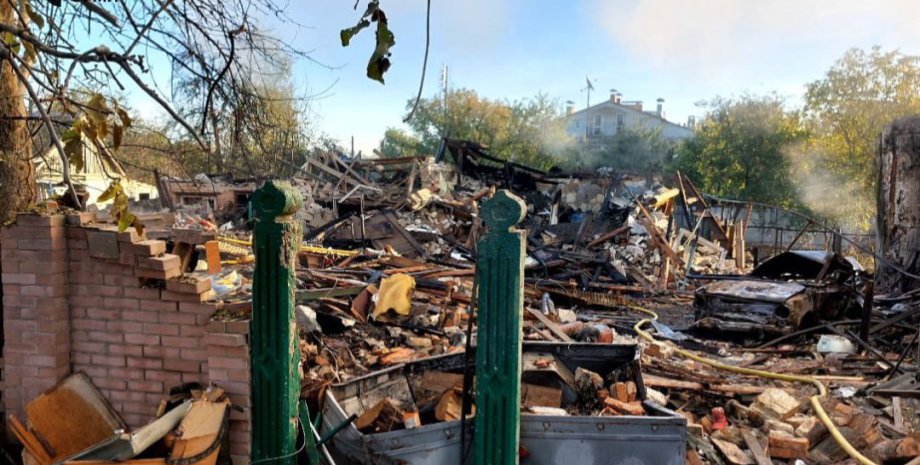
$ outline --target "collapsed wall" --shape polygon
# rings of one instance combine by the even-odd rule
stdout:
[[[878,250],[885,258],[914,274],[920,274],[920,116],[898,118],[886,127],[881,137],[879,156],[877,215]],[[892,267],[881,264],[877,267],[877,291],[884,293],[906,291],[916,287],[919,282],[904,277]]]
[[[92,213],[75,215],[20,215],[14,223],[0,231],[0,251],[2,260],[3,330],[3,403],[6,413],[22,417],[27,403],[71,373],[84,371],[132,430],[154,419],[160,401],[167,396],[170,388],[185,383],[216,384],[225,390],[234,404],[242,409],[232,412],[230,428],[231,452],[235,465],[249,462],[250,361],[249,356],[249,321],[224,321],[214,315],[222,307],[205,301],[210,293],[210,280],[183,277],[175,256],[166,253],[166,241],[147,240],[131,230],[120,233],[108,226],[94,225]]]

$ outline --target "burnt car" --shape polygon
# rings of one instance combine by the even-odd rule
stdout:
[[[858,263],[833,252],[821,251],[788,251],[775,256],[759,265],[746,277],[714,281],[698,289],[695,295],[695,329],[766,334],[782,334],[813,325],[821,321],[839,319],[845,316],[858,314],[860,307],[857,290],[860,283],[862,270]]]

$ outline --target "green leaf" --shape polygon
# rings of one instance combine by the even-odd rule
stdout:
[[[97,202],[105,202],[109,200],[114,199],[117,193],[117,188],[120,188],[120,184],[114,182],[109,185],[109,187],[97,198]]]
[[[70,163],[72,172],[79,172],[83,170],[84,164],[83,147],[82,134],[72,129],[65,132],[65,136],[61,138],[64,143],[64,151]]]
[[[5,43],[13,54],[19,54],[21,47],[20,43],[17,37],[11,33],[8,32],[4,34],[4,41]]]
[[[390,48],[395,45],[395,37],[388,27],[386,18],[381,9],[378,13],[376,37],[376,47],[369,61],[367,68],[367,76],[371,79],[384,83],[384,75],[390,67],[391,64],[389,59],[390,53]]]
[[[340,34],[340,38],[343,46],[346,47],[349,45],[351,39],[359,32],[370,25],[370,21],[366,19],[361,19],[356,26],[349,28],[341,30]]]
[[[118,228],[119,232],[124,232],[128,227],[133,225],[137,219],[135,215],[125,210],[120,216],[118,223]]]

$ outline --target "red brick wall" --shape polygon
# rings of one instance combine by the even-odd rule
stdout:
[[[225,389],[234,403],[245,410],[233,414],[231,427],[232,451],[236,463],[248,463],[250,387],[248,321],[212,322],[211,318],[219,306],[202,302],[208,295],[210,286],[171,279],[177,272],[150,268],[161,266],[166,244],[161,241],[146,241],[132,232],[121,233],[82,225],[91,219],[85,216],[20,216],[14,225],[3,229],[0,238],[4,315],[4,380],[3,401],[6,412],[21,415],[26,403],[65,376],[75,371],[85,371],[132,430],[154,419],[157,406],[171,387],[187,382],[214,383]]]

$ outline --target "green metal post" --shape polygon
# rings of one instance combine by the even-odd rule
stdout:
[[[478,286],[478,332],[476,355],[476,407],[474,451],[475,465],[513,465],[519,462],[520,390],[523,305],[523,286],[525,245],[523,232],[512,228],[524,218],[526,207],[522,200],[506,190],[500,190],[483,205],[482,217],[488,228],[488,233],[478,246],[477,272]]]
[[[303,203],[300,196],[286,181],[268,181],[255,192],[252,204],[256,213],[254,240],[255,268],[253,283],[252,359],[252,463],[271,461],[271,465],[294,465],[298,462],[294,456],[298,433],[298,403],[301,383],[299,342],[293,310],[296,284],[295,268],[298,246],[302,235],[301,228],[293,216]]]

